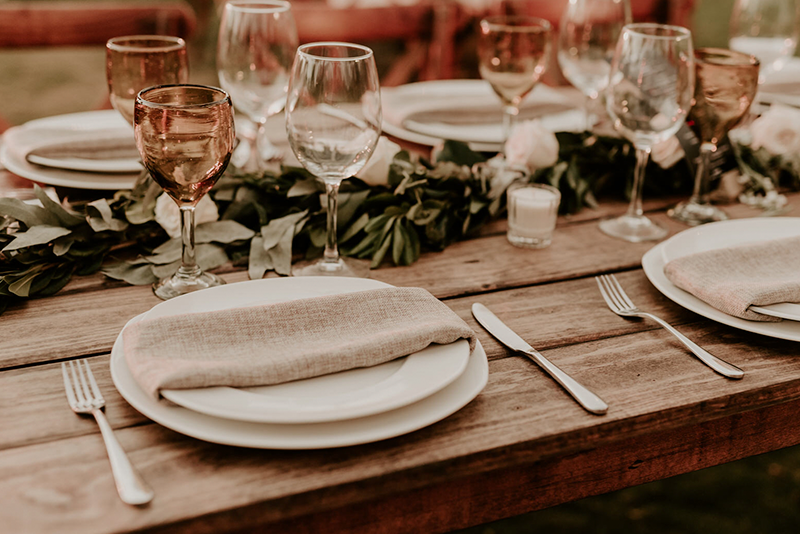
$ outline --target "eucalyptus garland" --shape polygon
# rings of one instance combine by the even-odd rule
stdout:
[[[338,216],[340,250],[343,255],[370,259],[372,269],[389,260],[396,265],[411,265],[423,250],[438,251],[459,240],[473,235],[489,221],[505,212],[505,190],[514,178],[552,184],[562,192],[561,213],[574,213],[585,206],[596,207],[596,194],[626,192],[632,176],[634,156],[630,143],[617,138],[559,132],[559,160],[556,165],[529,173],[499,172],[486,162],[486,157],[457,142],[446,142],[434,163],[399,152],[389,168],[387,186],[370,186],[355,177],[342,183]],[[10,198],[0,198],[0,313],[15,300],[54,294],[66,285],[73,275],[87,275],[101,270],[106,276],[133,284],[148,284],[175,272],[180,262],[180,238],[170,239],[155,221],[155,204],[161,190],[145,173],[132,190],[117,191],[112,198],[71,205],[58,203],[36,188],[41,207]],[[243,175],[231,169],[210,193],[220,213],[219,221],[198,225],[196,235],[198,262],[203,269],[212,269],[229,262],[247,268],[251,279],[261,278],[269,270],[288,276],[293,257],[313,258],[322,252],[326,238],[323,185],[301,168],[285,168],[279,173]],[[647,170],[652,195],[685,191],[691,180],[684,162],[666,171],[652,164]]]

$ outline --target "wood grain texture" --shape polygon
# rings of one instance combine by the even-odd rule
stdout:
[[[107,353],[125,321],[159,303],[149,289],[108,282],[76,283],[66,293],[12,307],[0,318],[3,340],[0,353],[0,449],[0,530],[29,533],[216,532],[443,532],[800,443],[795,414],[800,405],[800,360],[794,343],[747,333],[709,321],[674,304],[653,288],[638,266],[647,245],[627,245],[601,235],[592,218],[562,222],[551,248],[536,252],[508,246],[501,229],[435,254],[426,254],[415,267],[374,270],[373,276],[394,284],[428,287],[476,330],[490,360],[489,384],[473,402],[449,418],[411,434],[367,445],[318,451],[270,451],[221,446],[186,437],[151,422],[124,402],[111,383]],[[127,507],[116,496],[102,441],[94,421],[74,415],[66,405],[58,360],[88,356],[108,403],[107,414],[124,448],[156,492],[155,502],[142,509]],[[558,385],[526,359],[505,349],[472,319],[469,306],[477,300],[485,304],[554,363],[609,402],[610,412],[602,418],[585,413]],[[719,376],[695,359],[672,336],[649,321],[623,319],[607,310],[592,275],[614,271],[634,302],[669,321],[709,351],[746,370],[745,379],[735,382]],[[246,272],[226,272],[228,282],[244,281]],[[658,213],[654,214],[674,232],[683,229]],[[753,215],[749,208],[731,207],[732,214]]]

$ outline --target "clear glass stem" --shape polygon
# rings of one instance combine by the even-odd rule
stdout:
[[[631,200],[626,215],[630,217],[634,217],[638,218],[643,216],[642,198],[642,194],[645,170],[648,162],[651,150],[650,147],[643,148],[641,147],[636,147],[636,161],[634,173],[634,180],[631,193]]]
[[[519,108],[512,105],[506,105],[503,109],[503,119],[502,128],[503,144],[507,141],[511,135],[516,117],[519,113]],[[505,150],[503,146],[503,152]]]
[[[195,239],[195,210],[194,206],[180,206],[181,220],[182,253],[181,258],[181,265],[177,272],[177,276],[184,278],[193,279],[201,274],[201,270],[196,262]]]
[[[339,264],[337,229],[338,201],[338,193],[341,182],[325,182],[327,199],[327,235],[325,248],[322,262],[325,264]]]
[[[700,161],[696,173],[693,192],[689,202],[701,205],[707,205],[709,198],[709,176],[711,155],[717,150],[717,146],[709,142],[703,142],[700,148]]]

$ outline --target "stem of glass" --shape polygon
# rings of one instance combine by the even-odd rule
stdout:
[[[639,218],[643,216],[642,199],[642,194],[644,179],[645,169],[647,165],[651,151],[651,147],[636,147],[636,163],[634,173],[634,179],[631,200],[626,215],[630,217],[634,217]]]
[[[181,220],[182,253],[181,260],[181,265],[176,274],[178,276],[185,279],[193,279],[197,277],[201,274],[201,270],[196,262],[195,239],[195,207],[191,206],[180,206]]]
[[[340,262],[338,250],[337,225],[338,205],[338,193],[341,182],[325,182],[327,199],[327,233],[326,244],[323,258],[322,265],[339,266]]]
[[[709,142],[703,142],[700,148],[700,158],[699,165],[696,172],[694,187],[692,195],[689,202],[700,205],[708,205],[708,192],[709,176],[711,155],[717,150],[717,146]]]
[[[511,135],[515,119],[519,112],[519,108],[512,105],[506,105],[503,109],[503,122],[502,126],[503,144],[505,144]],[[505,146],[503,146],[503,153],[505,153]]]

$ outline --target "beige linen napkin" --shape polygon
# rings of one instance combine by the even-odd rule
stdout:
[[[124,355],[134,377],[147,393],[157,398],[160,390],[222,386],[243,387],[274,384],[380,364],[419,351],[433,343],[446,344],[465,338],[473,349],[476,342],[475,334],[461,318],[427,291],[419,288],[384,288],[365,291],[213,312],[180,315],[141,321],[123,329]]]
[[[757,313],[748,309],[750,305],[760,306],[789,302],[800,302],[800,236],[707,251],[690,255],[670,261],[664,268],[665,275],[675,285],[727,314],[749,320],[762,321],[779,321],[780,319]]]

